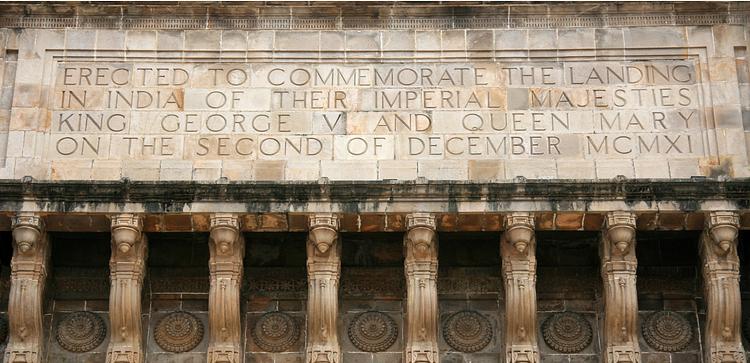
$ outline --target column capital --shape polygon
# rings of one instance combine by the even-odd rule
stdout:
[[[628,211],[611,211],[607,212],[605,220],[605,228],[609,229],[616,226],[630,226],[635,228],[636,224],[636,217],[635,213]]]
[[[406,215],[406,225],[407,231],[414,228],[421,227],[436,230],[436,222],[434,214],[428,213],[416,212]]]
[[[111,215],[111,229],[113,230],[119,228],[128,228],[140,231],[142,230],[142,220],[141,216],[134,214],[126,213]]]
[[[505,215],[504,224],[506,230],[516,227],[527,227],[533,229],[535,225],[535,221],[533,213],[527,212],[512,212],[512,213]]]
[[[238,217],[236,214],[226,213],[216,213],[210,215],[210,229],[221,228],[228,228],[236,230],[240,230],[240,222]]]
[[[319,213],[317,214],[313,214],[309,216],[309,226],[310,230],[317,228],[329,228],[333,230],[338,231],[339,227],[339,217],[336,215],[328,213]]]
[[[12,219],[12,229],[23,227],[33,228],[41,232],[44,228],[44,222],[42,218],[38,214],[31,212],[18,212]]]

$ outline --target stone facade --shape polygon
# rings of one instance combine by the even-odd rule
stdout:
[[[750,323],[747,316],[750,225],[750,6],[744,3],[316,3],[61,4],[11,3],[0,4],[0,337],[4,362],[180,362],[329,363],[746,362]]]

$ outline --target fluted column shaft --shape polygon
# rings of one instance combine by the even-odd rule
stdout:
[[[506,362],[511,363],[521,362],[532,363],[539,362],[539,350],[537,341],[536,318],[536,271],[534,219],[532,214],[522,212],[509,214],[505,221],[506,229],[501,238],[502,272],[505,284],[505,348]]]
[[[404,363],[439,363],[439,351],[437,342],[438,326],[438,307],[437,292],[438,242],[435,230],[435,220],[433,214],[415,213],[407,216],[407,232],[404,240],[405,270],[407,290]]]
[[[706,305],[706,327],[704,337],[704,349],[707,362],[727,362],[742,363],[747,362],[741,339],[741,303],[739,283],[739,258],[737,252],[737,240],[739,221],[739,217],[736,212],[728,211],[717,211],[707,214],[705,229],[701,237],[700,246],[703,268],[704,290]]]
[[[630,212],[616,211],[607,214],[605,228],[600,246],[601,272],[603,280],[605,312],[603,328],[604,347],[603,352],[603,360],[608,363],[636,363],[641,361],[637,327],[638,308],[637,299],[636,276],[637,262],[635,250],[636,245],[635,232],[635,214]]]
[[[241,327],[240,304],[240,288],[242,276],[245,242],[240,230],[239,220],[236,216],[229,214],[216,214],[211,216],[211,226],[209,242],[210,258],[209,262],[210,278],[209,305],[209,338],[207,358],[207,363],[234,363],[241,362]]]
[[[307,242],[308,299],[307,308],[308,316],[306,362],[311,363],[337,363],[341,361],[341,355],[337,332],[338,300],[338,290],[340,274],[341,244],[338,239],[338,217],[328,214],[311,215],[309,222],[310,230]]]
[[[4,363],[33,363],[40,362],[42,358],[44,332],[42,322],[42,314],[44,290],[48,268],[50,248],[42,220],[39,216],[29,213],[19,213],[13,220],[13,256],[11,262],[11,283],[8,307],[9,327],[9,338],[4,357]]]
[[[141,217],[131,214],[120,214],[112,217],[112,241],[110,265],[110,278],[111,284],[109,306],[111,333],[106,359],[106,363],[139,363],[144,361],[141,320],[141,297],[147,251],[147,241],[142,229]]]

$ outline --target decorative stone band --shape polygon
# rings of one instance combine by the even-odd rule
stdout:
[[[493,28],[532,29],[545,29],[579,27],[636,26],[700,25],[731,24],[743,25],[750,22],[750,16],[742,13],[726,14],[650,14],[640,13],[636,15],[625,14],[587,15],[524,15],[482,16],[380,17],[325,17],[284,16],[220,17],[212,15],[200,17],[176,16],[165,17],[159,16],[76,16],[35,15],[5,16],[0,17],[0,27],[11,28],[51,28],[55,29],[70,28],[132,29],[257,29],[300,30],[377,29],[411,30],[416,29],[428,30],[441,29],[489,29]]]
[[[22,212],[12,218],[12,228],[25,227],[33,228],[41,232],[44,228],[44,223],[42,218],[35,214],[31,213]]]

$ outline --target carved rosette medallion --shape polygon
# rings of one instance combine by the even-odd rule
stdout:
[[[6,342],[8,335],[8,321],[6,317],[4,316],[0,316],[0,344],[4,344]]]
[[[169,314],[161,318],[154,328],[154,338],[159,347],[168,352],[177,353],[181,353],[190,351],[196,347],[203,339],[204,331],[203,323],[196,317],[188,312],[178,311]]]
[[[366,352],[380,352],[385,351],[395,343],[398,335],[398,328],[394,320],[386,314],[374,311],[369,311],[357,315],[350,323],[348,329],[348,335],[351,342],[359,349]]]
[[[653,348],[659,351],[668,352],[675,352],[684,350],[692,340],[693,334],[692,328],[689,322],[682,316],[676,313],[667,311],[662,311],[651,314],[643,321],[642,328],[643,339]]]
[[[561,353],[577,353],[582,351],[591,344],[593,337],[592,329],[589,322],[580,314],[571,312],[564,312],[552,315],[545,320],[542,325],[542,332],[544,340],[550,348]]]
[[[251,331],[252,336],[256,344],[265,351],[270,352],[282,352],[287,350],[298,341],[300,334],[300,330],[298,325],[294,319],[288,314],[280,312],[269,312],[260,317]]]
[[[70,313],[59,321],[57,328],[56,339],[61,347],[68,351],[75,353],[81,353],[91,351],[100,345],[104,340],[106,336],[106,327],[102,318],[94,313],[83,311]]]
[[[474,311],[460,311],[449,316],[443,325],[443,336],[446,342],[454,349],[461,352],[468,353],[476,352],[485,348],[490,342],[493,336],[493,332],[490,321],[484,316]]]

